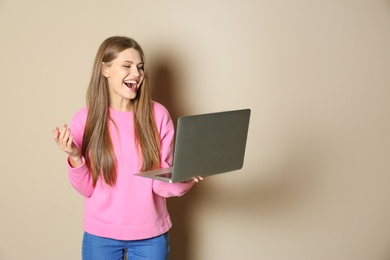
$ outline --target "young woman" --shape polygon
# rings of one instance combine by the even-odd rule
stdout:
[[[66,124],[61,130],[57,127],[53,131],[53,136],[60,149],[67,153],[68,172],[70,183],[84,198],[84,206],[83,227],[85,231],[82,246],[82,256],[84,260],[112,259],[123,259],[125,255],[129,259],[167,259],[169,251],[168,232],[172,225],[166,205],[166,198],[183,195],[197,182],[203,178],[196,178],[187,182],[172,184],[136,176],[132,173],[171,166],[173,157],[174,126],[167,110],[160,104],[151,100],[151,93],[146,71],[144,54],[139,44],[131,38],[117,36],[108,38],[101,44],[95,59],[91,80],[87,91],[86,100],[87,106],[78,111],[73,117],[69,128]]]

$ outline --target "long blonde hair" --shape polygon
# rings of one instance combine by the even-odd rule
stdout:
[[[116,58],[119,53],[129,48],[132,48],[138,51],[144,64],[145,59],[143,50],[137,42],[131,38],[119,36],[107,38],[100,46],[96,56],[90,81],[86,96],[86,100],[88,111],[82,146],[82,154],[86,160],[87,165],[92,175],[94,187],[96,184],[99,176],[101,175],[106,183],[113,186],[116,180],[116,160],[110,135],[108,124],[110,119],[109,112],[109,98],[108,81],[102,74],[102,64],[111,62]],[[158,132],[155,124],[151,98],[151,90],[148,82],[148,78],[145,67],[145,78],[137,93],[137,97],[130,102],[134,117],[134,128],[136,144],[138,145],[142,156],[142,167],[140,171],[159,168],[160,164],[160,142]]]

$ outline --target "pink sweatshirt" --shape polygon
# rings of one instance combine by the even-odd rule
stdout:
[[[121,240],[132,240],[148,238],[160,235],[168,231],[172,225],[166,205],[166,198],[174,196],[182,196],[192,187],[193,183],[180,183],[172,184],[132,175],[138,172],[141,167],[142,163],[138,156],[134,140],[133,112],[122,112],[110,109],[110,116],[115,122],[116,126],[110,121],[109,127],[117,162],[117,177],[116,184],[112,187],[104,183],[100,178],[97,183],[95,188],[92,184],[92,179],[83,157],[83,163],[80,167],[72,168],[68,162],[68,171],[70,182],[77,191],[84,196],[84,206],[83,227],[85,231],[94,235]],[[167,110],[159,103],[153,101],[153,106],[157,128],[161,138],[161,168],[172,166],[173,154],[174,126]],[[70,126],[76,146],[81,147],[83,135],[87,114],[87,108],[83,108],[73,116]]]

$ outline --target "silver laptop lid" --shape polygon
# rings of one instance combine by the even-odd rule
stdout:
[[[241,169],[243,166],[249,123],[251,109],[238,110],[180,117],[178,120],[172,178],[172,182],[182,181],[191,179],[197,176],[201,176],[205,177],[216,174]]]

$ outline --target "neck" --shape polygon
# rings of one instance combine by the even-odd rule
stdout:
[[[128,112],[132,111],[132,108],[129,100],[124,100],[120,102],[110,102],[109,107],[115,110],[123,112]]]

